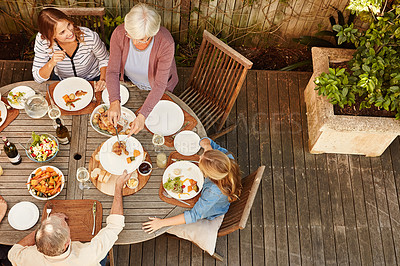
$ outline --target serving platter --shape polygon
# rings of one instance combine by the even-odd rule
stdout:
[[[121,135],[126,134],[126,131],[130,128],[129,124],[133,121],[135,120],[136,116],[134,112],[133,112],[129,109],[125,107],[121,106],[121,117],[119,123],[119,124],[123,126],[123,128],[119,134]],[[114,135],[109,132],[101,129],[98,125],[93,123],[93,121],[95,114],[99,114],[99,110],[102,108],[107,110],[109,109],[109,105],[105,104],[101,104],[95,108],[91,114],[90,119],[90,124],[95,131],[102,135],[107,136],[112,136]]]

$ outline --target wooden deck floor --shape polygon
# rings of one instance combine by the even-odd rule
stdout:
[[[255,170],[260,164],[266,165],[266,171],[256,198],[247,227],[243,230],[218,239],[216,251],[225,257],[224,263],[217,262],[191,243],[162,236],[156,239],[139,244],[115,247],[116,265],[322,265],[400,265],[400,210],[399,206],[400,186],[400,142],[398,138],[381,157],[371,158],[360,156],[336,155],[332,154],[312,155],[308,152],[306,118],[303,91],[311,73],[263,71],[250,71],[227,124],[235,122],[239,125],[234,131],[218,140],[219,144],[227,147],[237,158],[244,176]],[[4,61],[0,61],[0,86],[17,81],[32,79],[30,72],[31,63]],[[180,82],[176,91],[182,90],[182,85],[190,73],[190,69],[179,68]]]

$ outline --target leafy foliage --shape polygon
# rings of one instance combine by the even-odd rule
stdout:
[[[350,0],[349,6],[346,8],[352,11],[357,13],[357,14],[361,12],[374,12],[372,13],[377,14],[379,13],[382,6],[383,0]]]
[[[105,39],[104,41],[108,49],[109,49],[110,45],[110,41],[112,33],[116,27],[120,25],[124,22],[124,18],[120,16],[115,17],[111,17],[107,15],[103,17],[104,25]]]
[[[380,16],[376,17],[365,32],[360,32],[351,25],[347,27],[343,27],[338,25],[334,27],[340,42],[349,42],[354,43],[357,49],[349,63],[352,73],[348,73],[345,69],[330,69],[329,74],[323,73],[315,80],[319,94],[326,95],[332,104],[337,104],[341,107],[348,105],[354,104],[353,95],[357,94],[363,98],[360,108],[368,108],[373,105],[388,111],[396,111],[396,119],[400,119],[400,18],[400,5],[389,11]]]

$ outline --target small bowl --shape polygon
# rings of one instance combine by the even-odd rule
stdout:
[[[55,141],[58,149],[57,150],[53,156],[49,157],[45,160],[43,161],[39,161],[34,158],[34,156],[33,158],[29,152],[31,146],[33,142],[33,138],[31,137],[27,143],[26,146],[27,147],[26,154],[29,159],[35,162],[43,163],[48,162],[55,158],[58,153],[59,149],[59,143],[57,139],[53,135],[45,133],[41,134],[37,134],[40,135],[38,136],[45,135],[50,138],[50,139]]]
[[[131,189],[133,189],[137,188],[139,184],[139,180],[137,178],[133,177],[129,179],[126,183],[127,187]],[[130,182],[135,182],[135,185],[134,186],[130,186]]]
[[[150,174],[152,171],[152,164],[146,161],[144,161],[139,165],[138,169],[138,173],[139,171],[140,175],[145,176],[151,175]],[[149,165],[150,169],[151,170],[147,173],[143,173],[141,170],[142,165],[143,165],[145,164]]]

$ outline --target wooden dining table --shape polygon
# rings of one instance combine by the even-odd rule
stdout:
[[[92,199],[100,201],[103,207],[103,228],[112,205],[113,197],[104,194],[90,183],[90,189],[84,190],[79,189],[79,183],[76,178],[76,172],[78,168],[83,166],[88,168],[90,158],[95,149],[108,138],[95,131],[90,125],[89,114],[83,115],[65,116],[61,117],[71,134],[71,142],[67,145],[60,145],[60,149],[56,157],[49,162],[44,164],[31,161],[26,155],[24,151],[17,143],[27,144],[33,130],[37,133],[49,133],[56,136],[52,121],[47,115],[38,119],[31,119],[24,110],[20,110],[20,115],[1,132],[0,136],[5,136],[12,142],[16,144],[22,159],[22,163],[18,165],[12,165],[3,151],[0,156],[0,164],[5,172],[0,177],[0,195],[4,197],[8,205],[8,210],[6,216],[0,224],[0,244],[14,244],[38,227],[38,224],[26,231],[19,231],[12,228],[9,224],[7,218],[9,209],[19,202],[24,201],[32,202],[38,206],[41,215],[46,201],[34,199],[29,193],[26,184],[28,177],[33,170],[43,165],[51,165],[60,169],[65,176],[66,181],[63,191],[54,199]],[[156,154],[152,141],[152,134],[144,129],[135,136],[150,155],[153,165],[153,169],[150,179],[143,189],[132,195],[124,197],[124,207],[125,225],[124,229],[120,234],[116,244],[129,244],[143,242],[164,233],[166,229],[162,229],[153,234],[147,234],[142,229],[142,223],[155,216],[160,218],[169,217],[182,213],[185,209],[165,202],[160,199],[158,193],[164,169],[156,167]],[[124,106],[135,112],[142,105],[148,94],[129,83],[121,83],[129,89],[130,96],[128,101]],[[0,88],[0,92],[3,96],[10,90],[18,86],[27,86],[45,95],[46,83],[51,84],[54,80],[39,84],[33,81],[26,81],[7,85]],[[176,96],[167,92],[173,101],[197,120],[197,125],[193,130],[201,137],[205,137],[206,133],[202,123],[188,106]],[[175,150],[174,148],[163,146],[163,150],[167,155]]]

